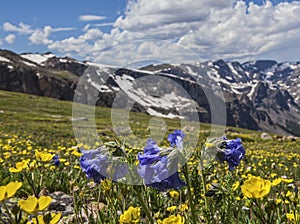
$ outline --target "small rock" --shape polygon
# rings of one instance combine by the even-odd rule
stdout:
[[[88,121],[88,118],[84,117],[79,117],[75,118],[73,118],[69,119],[73,122],[74,121]]]
[[[236,130],[231,128],[227,128],[226,131],[226,133],[229,133],[240,134],[240,132]]]
[[[49,206],[49,210],[62,212],[62,216],[68,216],[74,213],[73,204],[73,197],[64,193],[65,192],[58,191],[50,194],[49,195],[52,199],[52,201],[50,205]]]
[[[295,136],[288,136],[287,139],[288,140],[292,141],[296,141],[297,139],[297,137]]]
[[[192,126],[184,126],[183,131],[189,132],[193,132],[195,128]]]
[[[272,138],[269,134],[265,133],[262,133],[260,137],[262,138],[260,139],[268,140],[272,140]]]

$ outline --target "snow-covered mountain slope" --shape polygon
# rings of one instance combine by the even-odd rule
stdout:
[[[218,120],[213,117],[213,110],[222,110],[218,105],[225,105],[225,111],[226,121],[228,125],[283,134],[291,134],[300,136],[300,62],[286,62],[280,63],[270,60],[261,60],[242,63],[234,61],[226,61],[220,60],[216,61],[198,62],[194,64],[170,64],[150,65],[137,70],[132,69],[112,67],[86,62],[81,62],[68,57],[60,58],[50,53],[42,54],[26,54],[18,55],[8,51],[0,50],[0,89],[22,92],[53,97],[60,99],[72,100],[76,91],[82,93],[77,95],[79,101],[84,103],[110,107],[124,108],[128,107],[132,111],[144,112],[154,116],[173,118],[185,118],[207,122],[222,123],[222,119]]]

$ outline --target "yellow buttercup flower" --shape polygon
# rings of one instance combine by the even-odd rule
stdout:
[[[276,173],[272,173],[270,174],[271,178],[273,178],[278,175]]]
[[[290,191],[288,191],[285,196],[288,197],[290,197],[293,193]]]
[[[38,161],[47,162],[52,160],[53,156],[52,154],[45,152],[40,152],[37,150],[36,149],[35,154],[36,158]]]
[[[38,215],[38,217],[36,218],[34,218],[30,221],[26,223],[28,224],[46,224],[44,221],[44,216],[42,215]],[[61,213],[56,214],[52,213],[51,215],[51,219],[48,223],[47,221],[47,224],[55,224],[58,223],[61,218]]]
[[[160,220],[157,220],[157,223],[160,224],[184,224],[185,220],[185,218],[183,216],[179,215],[172,215],[162,220],[158,219]]]
[[[236,181],[232,186],[232,190],[234,191],[240,186],[240,182],[238,181]]]
[[[181,212],[186,211],[184,210],[188,210],[188,205],[189,204],[185,203],[178,206],[178,207]]]
[[[295,222],[300,221],[300,215],[298,214],[294,215],[293,211],[292,213],[287,213],[286,216],[288,220],[294,223],[297,223]]]
[[[176,210],[177,207],[175,206],[171,206],[166,209],[168,212],[172,212]]]
[[[42,196],[39,198],[34,197],[36,196],[31,196],[26,200],[20,200],[18,203],[21,209],[26,212],[30,214],[45,210],[50,204],[52,199],[51,198],[50,196]]]
[[[131,206],[121,215],[119,220],[121,224],[129,224],[138,223],[140,220],[140,208],[138,207],[133,207]]]
[[[16,194],[17,190],[22,186],[22,182],[17,182],[18,181],[14,182],[11,182],[8,184],[4,186],[0,186],[0,202],[12,197]]]
[[[295,180],[291,179],[285,178],[281,178],[281,181],[287,183],[291,183]]]
[[[111,189],[112,185],[112,181],[111,181],[107,179],[101,181],[101,186],[103,190],[108,191]]]
[[[28,168],[28,165],[30,161],[31,160],[27,159],[25,160],[20,161],[22,162],[17,162],[15,166],[16,167],[13,167],[9,168],[9,171],[13,173],[17,172],[21,172],[23,170]]]
[[[215,148],[216,147],[215,144],[208,142],[206,142],[205,145],[206,148]]]
[[[271,186],[275,186],[280,184],[282,180],[280,179],[282,178],[277,178],[273,180],[271,184],[273,185]]]
[[[171,190],[169,193],[170,195],[173,199],[177,199],[179,196],[179,192],[175,190]]]
[[[243,195],[248,198],[262,198],[267,195],[268,195],[271,189],[271,183],[269,180],[265,180],[260,177],[252,176],[246,180],[241,188]]]

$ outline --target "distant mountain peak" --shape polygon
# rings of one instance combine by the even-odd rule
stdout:
[[[193,65],[189,64],[153,64],[137,69],[128,69],[106,66],[88,62],[81,62],[69,57],[59,57],[49,52],[43,54],[35,53],[16,54],[7,50],[0,50],[0,89],[21,92],[67,100],[72,100],[80,77],[86,72],[89,76],[87,80],[88,88],[99,91],[97,105],[109,107],[113,106],[115,95],[122,91],[136,102],[131,110],[147,113],[156,116],[175,118],[183,117],[175,109],[179,107],[188,114],[192,105],[197,105],[198,114],[200,121],[211,122],[210,106],[203,90],[214,92],[213,86],[218,83],[223,91],[227,113],[227,125],[285,134],[300,135],[300,62],[283,62],[279,63],[273,60],[259,60],[242,63],[235,61],[226,61],[221,59],[215,61],[199,62]],[[152,85],[157,88],[165,88],[167,101],[161,96],[148,93],[142,88],[138,88],[137,80],[148,75],[158,76],[174,82],[183,87],[191,99],[177,94],[172,85],[159,87],[159,83]],[[214,101],[222,103],[217,95]],[[97,69],[102,72],[93,71]],[[89,96],[84,100],[88,101]]]

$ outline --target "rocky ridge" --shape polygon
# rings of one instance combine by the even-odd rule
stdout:
[[[212,112],[217,109],[213,106],[224,104],[226,112],[226,121],[227,125],[276,133],[300,136],[300,62],[286,62],[280,63],[270,60],[261,60],[242,63],[222,60],[215,61],[199,62],[192,64],[167,64],[149,65],[139,69],[119,68],[78,61],[68,57],[58,57],[50,53],[42,54],[18,54],[5,50],[0,50],[0,89],[56,98],[62,100],[73,100],[74,94],[82,103],[94,103],[100,106],[125,108],[129,106],[131,111],[144,112],[154,116],[174,118],[199,118],[203,122],[210,122],[219,123],[218,119],[214,119]],[[96,102],[90,100],[91,94],[96,94]],[[122,104],[120,100],[116,103],[119,98],[128,100]],[[82,93],[80,97],[76,92]],[[198,117],[193,116],[196,112]],[[83,82],[85,87],[81,88]],[[224,101],[220,95],[224,96]]]

